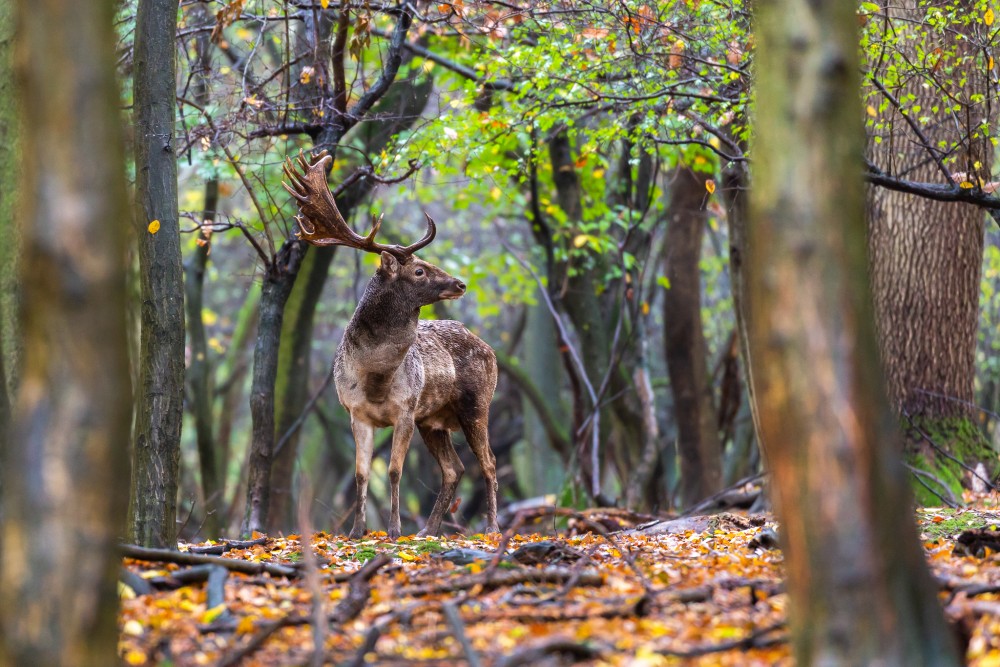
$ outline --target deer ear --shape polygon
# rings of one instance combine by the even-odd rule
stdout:
[[[391,276],[396,274],[398,271],[400,266],[398,260],[390,253],[383,251],[381,254],[381,263],[380,270]]]

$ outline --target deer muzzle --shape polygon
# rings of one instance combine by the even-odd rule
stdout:
[[[465,283],[456,279],[440,293],[440,297],[445,300],[457,299],[464,295],[466,288]]]

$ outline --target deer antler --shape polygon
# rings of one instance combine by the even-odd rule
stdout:
[[[301,239],[318,246],[340,245],[375,253],[388,252],[393,255],[402,263],[406,263],[415,252],[429,244],[436,236],[436,226],[432,218],[425,213],[427,221],[427,231],[422,239],[408,246],[379,244],[374,240],[381,226],[381,216],[373,220],[372,230],[365,236],[359,235],[350,228],[339,211],[327,181],[327,166],[333,159],[325,149],[308,162],[301,153],[297,158],[298,164],[297,170],[290,157],[285,159],[284,172],[291,184],[283,182],[283,186],[299,202],[299,214],[295,217],[300,229],[297,234]]]

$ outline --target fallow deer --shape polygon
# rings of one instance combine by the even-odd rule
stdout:
[[[417,258],[413,253],[431,243],[437,233],[434,221],[427,214],[427,232],[421,240],[406,247],[375,242],[382,218],[376,219],[368,236],[358,235],[345,223],[327,183],[327,166],[332,160],[325,150],[308,162],[300,155],[298,171],[289,158],[285,163],[286,188],[299,204],[298,237],[316,246],[339,245],[380,254],[381,264],[369,283],[346,329],[334,360],[334,376],[338,397],[350,415],[356,447],[357,507],[350,537],[357,538],[366,533],[366,500],[375,428],[393,426],[389,473],[391,496],[389,537],[400,537],[399,482],[414,428],[418,430],[442,471],[442,487],[421,535],[438,534],[443,517],[453,502],[464,468],[452,442],[450,432],[461,429],[478,461],[486,486],[486,531],[497,531],[496,480],[495,459],[488,441],[488,412],[497,381],[496,357],[491,347],[456,321],[419,321],[419,308],[439,301],[460,298],[466,290],[465,284],[438,267]]]

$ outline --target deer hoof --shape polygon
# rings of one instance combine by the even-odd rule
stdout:
[[[387,532],[389,539],[395,541],[400,537],[401,531],[399,527],[389,527]]]
[[[359,539],[363,537],[366,532],[365,528],[361,526],[354,526],[349,534],[349,539]]]

